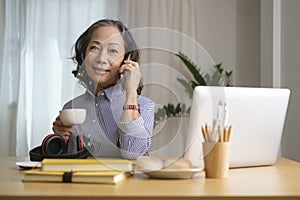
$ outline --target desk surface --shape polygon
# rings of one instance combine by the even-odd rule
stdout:
[[[15,162],[23,159],[10,157],[6,158],[2,157],[0,160],[0,199],[20,199],[24,200],[39,199],[100,199],[116,198],[131,199],[151,199],[156,196],[162,199],[197,199],[201,198],[206,199],[218,199],[225,197],[232,199],[239,199],[255,197],[258,199],[274,198],[283,199],[300,199],[300,163],[283,158],[279,158],[276,164],[272,166],[258,167],[234,169],[230,169],[228,178],[222,179],[205,179],[203,172],[199,173],[194,179],[170,180],[149,179],[146,175],[140,174],[126,180],[115,185],[97,184],[54,183],[25,183],[21,182],[22,174],[16,165],[15,167]]]

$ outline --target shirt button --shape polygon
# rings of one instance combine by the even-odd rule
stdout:
[[[95,105],[97,108],[99,104],[97,103]]]
[[[94,123],[96,123],[96,120],[94,119],[91,121]]]
[[[103,92],[101,92],[100,95],[103,96],[106,94]]]

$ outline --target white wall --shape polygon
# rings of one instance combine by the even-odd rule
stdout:
[[[0,39],[0,46],[3,46],[4,32],[4,19],[5,21],[4,17],[2,17],[4,18],[0,17],[0,32],[1,30]],[[4,13],[5,8],[4,7],[4,1],[0,1],[0,13]],[[3,48],[0,48],[0,62],[2,62],[3,50]]]
[[[291,89],[291,95],[285,129],[282,140],[282,152],[283,156],[299,161],[300,161],[300,122],[300,108],[299,104],[300,100],[300,41],[299,37],[300,35],[300,15],[299,11],[300,5],[300,0],[282,0],[282,22],[281,20],[282,27],[281,32],[282,30],[281,44],[282,48],[281,67],[281,77],[282,87],[286,87]]]
[[[235,86],[260,86],[260,0],[209,0],[196,0],[198,8],[197,17],[199,22],[196,28],[198,34],[194,35],[196,40],[205,47],[216,63],[222,62],[225,69],[234,69]]]
[[[260,35],[261,35],[260,48],[260,55],[261,53],[260,62],[260,85],[263,87],[272,87],[273,85],[273,31],[273,0],[264,0],[262,1],[261,2],[261,25],[260,23],[261,28]]]
[[[281,46],[279,50],[281,53],[281,67],[278,73],[281,74],[278,81],[273,79],[273,73],[275,69],[273,63],[273,18],[274,14],[273,10],[274,0],[263,0],[261,3],[261,75],[261,86],[271,87],[277,82],[281,82],[281,88],[289,88],[291,91],[291,95],[282,139],[281,152],[282,156],[299,161],[300,161],[299,147],[300,137],[299,131],[300,127],[299,121],[300,117],[300,108],[297,103],[300,102],[300,83],[299,79],[300,69],[299,62],[300,64],[300,41],[298,38],[300,34],[300,20],[299,22],[300,15],[298,11],[300,4],[300,0],[285,0],[277,1],[281,7],[281,17],[279,18],[281,38],[278,39]]]
[[[260,0],[236,0],[236,19],[237,23],[236,32],[236,69],[235,73],[236,81],[236,86],[260,86]]]
[[[197,34],[193,36],[209,53],[216,63],[222,62],[225,68],[234,70],[235,86],[260,86],[260,0],[209,0],[197,0],[197,17],[198,25],[196,29]]]

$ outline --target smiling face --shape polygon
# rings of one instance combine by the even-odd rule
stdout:
[[[86,68],[87,73],[97,87],[96,92],[103,90],[118,82],[119,76],[119,68],[121,65],[124,58],[125,49],[124,45],[124,41],[119,29],[113,26],[103,26],[96,29],[93,33],[85,52],[85,59],[84,61]]]

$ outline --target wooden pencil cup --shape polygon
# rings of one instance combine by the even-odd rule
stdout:
[[[230,143],[228,142],[204,142],[203,144],[203,148],[204,162],[206,178],[224,178],[228,177],[229,166],[230,154]]]

